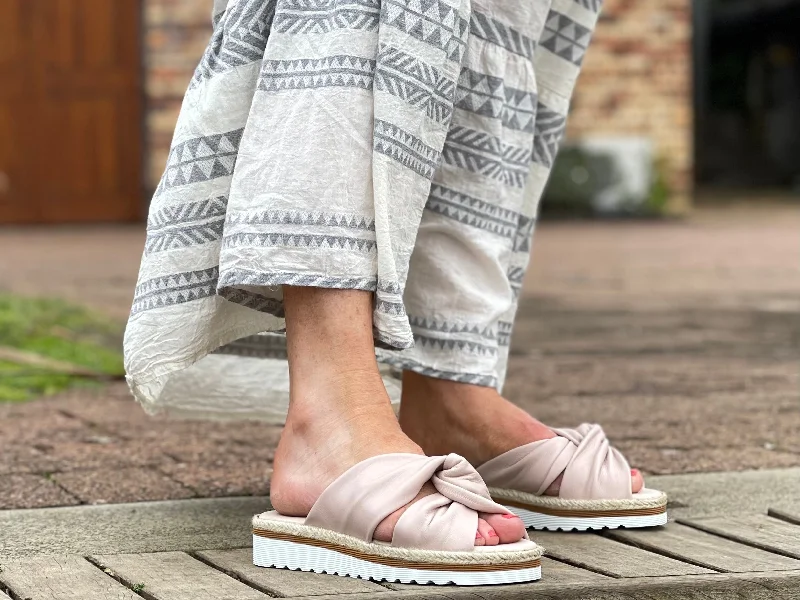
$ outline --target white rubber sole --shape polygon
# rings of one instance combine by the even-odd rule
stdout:
[[[466,586],[507,584],[533,581],[541,578],[541,567],[492,571],[454,571],[397,567],[373,562],[345,554],[332,549],[253,535],[253,564],[262,567],[274,567],[389,582],[444,585],[451,584]]]
[[[625,528],[638,528],[659,526],[667,523],[667,511],[654,515],[624,516],[576,517],[554,516],[507,505],[508,510],[520,517],[526,527],[539,530],[557,530],[568,531],[575,530],[580,531]]]

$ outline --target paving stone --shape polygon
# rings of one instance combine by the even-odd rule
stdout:
[[[208,462],[186,463],[177,463],[163,466],[161,470],[168,474],[173,479],[196,491],[200,497],[247,496],[269,495],[269,479],[272,473],[271,462],[264,462],[257,460],[245,460],[228,457]]]
[[[54,474],[53,479],[60,485],[82,501],[91,504],[103,504],[190,498],[195,496],[194,491],[156,470],[145,468],[110,468],[84,471],[76,471]]]
[[[800,466],[799,348],[800,330],[800,284],[795,257],[800,255],[800,215],[784,211],[734,214],[727,211],[699,213],[686,222],[644,223],[545,223],[537,230],[532,267],[525,283],[513,339],[505,395],[549,424],[573,426],[582,421],[601,422],[612,440],[645,473],[679,473]],[[202,495],[263,494],[281,428],[255,423],[183,422],[149,418],[131,398],[124,383],[115,383],[98,392],[83,390],[21,404],[0,405],[0,474],[33,474],[25,481],[40,481],[36,474],[52,473],[89,498],[113,497],[101,488],[115,470],[141,474],[144,497],[184,497],[188,488]],[[19,260],[0,263],[0,280],[6,290],[70,298],[125,319],[141,255],[142,227],[95,230],[0,232],[0,256],[18,246],[22,235],[31,251]],[[25,498],[7,491],[0,493],[2,506],[27,506]],[[121,498],[131,492],[122,481]]]
[[[31,474],[13,474],[0,476],[0,509],[23,508],[39,508],[55,506],[67,506],[79,504],[80,500],[73,495],[62,489],[52,481],[44,477]]]

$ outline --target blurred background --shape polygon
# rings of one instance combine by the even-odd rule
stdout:
[[[576,96],[560,166],[555,173],[544,212],[574,214],[681,213],[710,198],[737,196],[755,201],[800,195],[800,3],[796,0],[607,0]],[[0,0],[0,224],[43,223],[128,222],[142,219],[162,171],[183,93],[210,35],[209,2],[181,0]]]
[[[507,395],[554,425],[574,425],[575,418],[601,421],[634,463],[648,474],[800,466],[800,409],[797,366],[800,344],[800,0],[607,0],[583,69],[563,145],[545,199],[514,337]],[[161,176],[182,97],[210,35],[211,0],[0,0],[0,476],[0,508],[265,492],[276,429],[174,424],[147,419],[130,399],[122,379],[121,339],[135,284],[149,199]]]

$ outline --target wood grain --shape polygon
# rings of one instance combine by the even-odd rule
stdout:
[[[275,594],[286,597],[311,596],[330,594],[347,594],[369,592],[388,592],[387,588],[372,582],[352,578],[279,569],[258,567],[252,564],[252,548],[230,550],[215,550],[198,552],[194,554],[203,561],[232,576],[247,582],[251,586],[270,594]]]
[[[785,555],[793,558],[800,559],[800,526],[789,523],[764,515],[732,515],[728,516],[681,520],[682,523],[701,530],[765,550]]]
[[[141,57],[140,49],[142,0],[53,0],[32,2],[28,0],[1,0],[0,5],[0,125],[0,223],[49,223],[132,220],[141,216],[144,201],[141,195],[142,147]]]
[[[777,507],[768,509],[768,515],[795,525],[800,525],[800,509],[792,508]]]
[[[637,547],[720,571],[727,572],[756,572],[800,569],[800,561],[746,545],[677,523],[672,523],[667,527],[648,529],[617,530],[606,533],[606,537],[628,543]]]
[[[618,579],[606,578],[592,585],[550,585],[544,582],[485,588],[419,586],[412,590],[405,590],[378,596],[370,594],[359,595],[357,599],[377,597],[381,600],[612,600],[708,600],[712,599],[765,600],[797,600],[797,590],[800,586],[800,570],[762,573],[698,575],[667,577],[646,577],[634,579]],[[312,600],[336,600],[340,596],[315,596]]]
[[[36,600],[142,600],[136,594],[81,557],[77,556],[59,557],[41,557],[5,562],[0,577],[0,581],[19,598],[30,598]]]
[[[713,571],[617,542],[595,534],[575,533],[535,532],[532,536],[533,540],[546,548],[546,555],[577,566],[613,577],[671,576],[709,573]]]
[[[164,553],[111,555],[91,557],[103,566],[110,569],[114,574],[131,587],[140,585],[149,598],[160,600],[266,600],[266,595],[182,552],[162,552]]]

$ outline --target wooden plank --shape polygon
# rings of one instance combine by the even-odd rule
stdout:
[[[567,563],[613,577],[638,577],[700,574],[714,572],[708,569],[663,556],[630,546],[594,534],[574,533],[536,532],[531,538],[546,549],[546,554]]]
[[[800,527],[765,515],[731,515],[723,517],[715,517],[681,520],[682,523],[726,538],[772,552],[800,559]]]
[[[772,571],[800,569],[800,561],[745,545],[676,523],[672,523],[667,527],[651,529],[643,529],[617,530],[605,533],[607,537],[628,543],[640,548],[723,572],[749,572]]]
[[[47,600],[142,600],[136,594],[79,556],[51,556],[4,562],[0,576],[0,580],[16,597],[24,599]]]
[[[264,594],[182,552],[163,552],[165,553],[110,555],[91,557],[100,565],[111,570],[113,574],[130,587],[140,588],[150,599],[158,600],[266,600]]]
[[[480,592],[470,587],[438,586],[418,586],[414,589],[392,592],[378,596],[380,600],[567,600],[629,600],[640,598],[651,600],[691,600],[728,599],[735,598],[741,600],[798,600],[797,591],[800,587],[800,571],[783,571],[779,572],[717,574],[668,577],[648,577],[629,579],[602,578],[598,583],[581,585],[551,585],[544,582],[496,586],[487,592],[487,588],[480,588]],[[341,596],[311,596],[308,600],[341,600]],[[367,594],[352,597],[359,600],[373,596]]]
[[[257,567],[252,564],[252,548],[243,549],[202,551],[194,553],[198,558],[231,576],[246,582],[251,586],[266,593],[285,597],[314,596],[329,594],[347,594],[369,592],[388,592],[387,588],[372,582],[352,578],[281,569]]]
[[[782,520],[795,525],[800,525],[800,511],[792,508],[776,507],[768,509],[768,516]]]
[[[607,579],[606,576],[545,557],[542,560],[542,581],[547,584],[567,585],[593,583]]]

